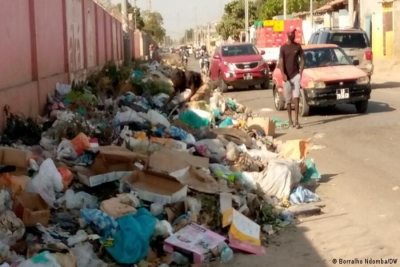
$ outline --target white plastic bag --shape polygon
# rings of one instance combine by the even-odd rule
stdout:
[[[56,86],[56,91],[62,95],[65,96],[69,94],[72,90],[72,86],[68,84],[63,84],[57,83]]]
[[[166,118],[161,114],[154,110],[150,110],[146,113],[139,113],[140,116],[148,121],[149,121],[154,125],[160,124],[168,128],[171,126],[170,123],[167,118]]]
[[[98,201],[97,197],[91,195],[83,191],[82,191],[75,193],[72,189],[68,189],[65,194],[65,198],[66,204],[67,209],[90,209],[97,208],[98,206]]]
[[[75,247],[71,249],[74,253],[77,260],[77,267],[107,267],[108,265],[104,262],[98,258],[98,256],[94,253],[93,248],[93,246],[89,243],[80,243],[75,246]]]
[[[58,160],[69,159],[74,159],[78,158],[78,155],[73,146],[70,140],[64,140],[62,141],[61,141],[57,148],[57,158]]]
[[[46,159],[41,165],[38,173],[28,184],[26,188],[26,192],[36,193],[40,194],[43,199],[52,207],[55,207],[54,204],[56,200],[56,192],[61,192],[64,188],[62,181],[62,176],[58,171],[52,159]]]
[[[144,123],[143,117],[142,119],[137,112],[131,109],[126,107],[128,109],[125,111],[118,111],[115,117],[117,121],[121,122],[119,123],[135,122],[140,123]]]

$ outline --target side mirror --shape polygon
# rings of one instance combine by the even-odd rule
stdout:
[[[260,54],[263,55],[265,55],[265,51],[263,49]]]
[[[360,63],[358,59],[353,59],[353,64],[354,66],[358,66]]]
[[[220,59],[219,55],[215,54],[214,56],[213,54],[213,59],[217,59],[218,61]]]

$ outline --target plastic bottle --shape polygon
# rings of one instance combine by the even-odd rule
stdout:
[[[86,241],[88,238],[88,237],[87,233],[83,230],[79,230],[76,234],[77,235],[72,236],[67,239],[68,246],[71,247],[76,244]]]
[[[188,266],[190,263],[188,259],[188,258],[177,252],[173,252],[172,257],[172,261],[177,264],[181,266]]]
[[[220,258],[222,263],[226,263],[232,261],[233,259],[233,252],[231,248],[224,242],[223,242],[219,244]]]

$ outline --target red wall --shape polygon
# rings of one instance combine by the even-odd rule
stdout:
[[[0,21],[0,109],[9,104],[12,112],[35,117],[39,115],[46,101],[47,94],[54,92],[55,83],[60,82],[67,83],[86,74],[90,71],[100,69],[109,59],[119,63],[123,58],[123,41],[122,26],[120,22],[91,0],[1,0]],[[0,116],[0,125],[4,127],[4,116]],[[132,55],[135,52],[132,44]]]

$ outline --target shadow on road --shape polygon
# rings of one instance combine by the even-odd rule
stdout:
[[[373,83],[372,86],[372,88],[373,90],[378,89],[385,89],[396,88],[400,87],[400,82],[392,82],[388,81],[390,82],[377,83]]]
[[[362,114],[358,114],[356,110],[354,105],[349,104],[345,104],[343,105],[337,105],[336,107],[330,108],[313,108],[312,116],[313,115],[364,115]],[[397,110],[386,103],[373,101],[369,101],[368,105],[368,109],[366,114],[372,113],[391,112]]]

